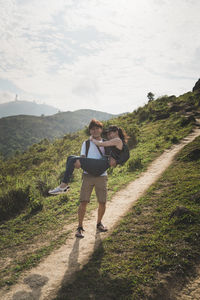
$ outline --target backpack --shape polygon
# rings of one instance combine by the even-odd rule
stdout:
[[[85,152],[86,157],[87,157],[90,145],[90,139],[86,140],[86,154]],[[106,147],[104,148],[105,150],[105,156],[108,156],[110,153],[110,147]],[[101,152],[99,147],[96,148],[100,151],[100,153],[103,157],[103,154]],[[103,140],[104,142],[104,139]]]
[[[123,144],[122,152],[120,153],[120,157],[117,161],[118,164],[122,165],[130,158],[130,154],[129,149],[127,145],[128,144]]]

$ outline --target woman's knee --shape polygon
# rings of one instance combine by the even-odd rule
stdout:
[[[75,159],[77,160],[74,162],[74,167],[78,169],[81,168],[81,164],[79,159]]]
[[[73,155],[71,155],[67,157],[67,161],[71,160],[72,159],[76,157]]]

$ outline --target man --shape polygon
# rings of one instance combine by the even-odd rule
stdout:
[[[86,210],[87,205],[90,201],[91,194],[94,187],[99,205],[98,207],[97,224],[97,229],[102,232],[108,231],[101,222],[104,215],[106,209],[107,191],[107,172],[105,172],[99,176],[93,176],[89,174],[84,171],[80,195],[80,205],[78,211],[78,220],[79,222],[76,234],[75,235],[76,237],[83,238],[84,237],[83,233],[84,231],[83,226],[83,222]],[[103,124],[97,120],[93,119],[89,125],[89,131],[91,136],[96,140],[102,141],[101,135],[103,130]],[[104,147],[100,147],[100,152],[96,146],[91,140],[90,143],[87,155],[88,158],[101,159],[102,157],[101,152],[105,155],[105,151]],[[86,140],[82,145],[81,152],[81,156],[86,156]],[[110,162],[111,166],[116,166],[116,161],[111,158]],[[81,166],[76,165],[76,169]]]

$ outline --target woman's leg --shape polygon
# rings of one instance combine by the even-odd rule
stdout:
[[[60,186],[54,189],[49,191],[49,194],[59,194],[67,191],[69,188],[68,184],[73,173],[75,166],[78,168],[81,166],[82,169],[90,174],[94,176],[99,176],[102,174],[110,167],[108,159],[95,159],[85,158],[77,156],[69,156],[66,163],[66,171],[65,171],[63,180],[60,185]],[[81,163],[79,164],[78,162],[77,164],[77,160]]]
[[[69,156],[67,159],[66,165],[66,169],[65,171],[63,180],[59,186],[49,191],[48,193],[52,195],[55,195],[66,192],[70,189],[69,188],[68,184],[73,173],[75,167],[78,168],[80,168],[80,162],[78,165],[78,161],[80,157],[76,156]]]
[[[110,167],[108,159],[95,159],[87,158],[76,156],[69,156],[67,159],[66,165],[66,169],[62,183],[66,183],[65,184],[69,183],[69,182],[74,170],[77,159],[78,160],[80,161],[81,168],[85,171],[94,176],[99,176],[103,173]]]
[[[66,165],[66,169],[65,171],[63,180],[61,184],[64,183],[64,184],[68,184],[73,173],[75,166],[76,161],[81,158],[78,156],[69,156],[67,159]]]

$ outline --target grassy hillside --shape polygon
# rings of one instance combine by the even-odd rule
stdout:
[[[159,181],[150,188],[145,196],[141,198],[120,223],[110,237],[103,241],[90,260],[81,271],[77,272],[75,280],[71,284],[63,285],[58,294],[56,300],[72,299],[76,300],[93,299],[97,300],[104,299],[132,299],[136,300],[147,299],[160,299],[165,300],[174,299],[172,290],[177,284],[181,286],[189,273],[196,265],[197,260],[199,260],[200,234],[200,172],[200,137],[193,142],[186,146],[177,157],[173,165],[167,170]]]
[[[77,208],[79,204],[79,195],[81,176],[81,171],[76,170],[71,185],[70,194],[52,197],[47,194],[48,189],[57,185],[62,177],[65,167],[66,157],[70,154],[78,154],[80,150],[80,145],[87,137],[87,130],[83,130],[73,134],[69,134],[51,143],[47,139],[37,144],[32,145],[26,153],[21,154],[5,162],[0,160],[0,214],[1,222],[0,249],[1,253],[0,264],[0,286],[12,284],[23,270],[29,268],[38,263],[41,258],[65,241],[66,235],[62,230],[64,224],[69,223],[76,218]],[[141,172],[147,168],[148,164],[166,149],[190,133],[195,124],[195,117],[198,113],[200,101],[199,95],[191,92],[177,98],[174,96],[170,97],[166,96],[151,102],[134,112],[117,118],[111,121],[106,121],[105,126],[112,123],[122,126],[130,136],[129,145],[132,149],[130,159],[124,166],[109,170],[109,199],[119,189],[138,176]],[[95,195],[93,194],[88,210],[96,207]]]
[[[69,111],[67,112],[58,113],[54,115],[45,117],[45,116],[38,117],[34,116],[22,115],[3,118],[0,119],[0,152],[4,157],[8,157],[19,152],[26,150],[30,146],[35,143],[39,142],[44,138],[52,140],[56,138],[60,137],[68,133],[74,132],[83,128],[87,124],[89,119],[96,118],[102,120],[107,120],[115,116],[114,115],[106,113],[93,110],[88,110],[79,110],[72,112]]]

